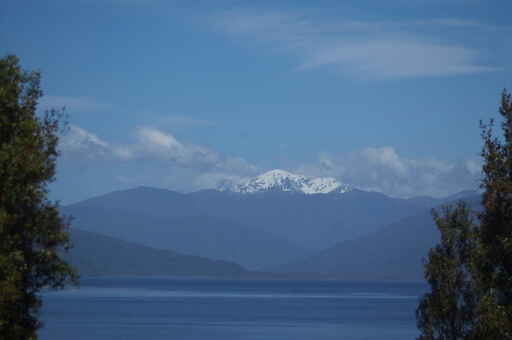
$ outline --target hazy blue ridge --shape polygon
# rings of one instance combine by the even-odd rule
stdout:
[[[64,213],[73,216],[73,235],[75,248],[72,252],[72,258],[85,274],[188,275],[236,275],[251,278],[317,278],[351,280],[422,280],[422,259],[439,238],[430,213],[430,207],[464,195],[464,193],[445,199],[422,197],[407,199],[391,198],[379,193],[355,190],[342,194],[321,194],[309,195],[275,191],[249,195],[209,190],[186,194],[160,189],[143,187],[124,191],[118,191],[62,208]],[[308,239],[314,246],[305,250]]]
[[[80,275],[85,276],[108,275],[136,275],[140,276],[149,275],[205,276],[239,276],[247,271],[241,266],[232,262],[222,261],[216,261],[198,256],[183,255],[173,251],[156,249],[120,240],[107,236],[74,228],[70,230],[74,247],[65,256],[79,271]]]
[[[439,234],[432,217],[430,210],[426,210],[421,213],[401,219],[377,231],[356,239],[341,242],[312,256],[300,259],[283,266],[272,268],[272,270],[287,272],[321,273],[327,276],[344,279],[361,280],[392,280],[419,281],[423,279],[423,269],[422,262],[428,253],[429,249],[439,241]],[[456,198],[466,200],[475,211],[480,208],[480,196],[473,194],[469,196]],[[451,201],[442,201],[447,205]]]
[[[197,255],[211,258],[237,262],[254,269],[260,268],[280,261],[284,263],[307,253],[298,246],[282,238],[277,237],[267,232],[247,227],[223,218],[207,216],[155,217],[143,213],[91,207],[75,209],[75,207],[63,210],[74,217],[74,225],[80,229],[96,232],[127,241],[145,245],[154,248],[171,250],[186,254]]]
[[[353,239],[376,230],[380,227],[421,210],[425,208],[427,203],[388,197],[382,194],[355,190],[342,194],[322,194],[308,195],[285,192],[268,192],[249,195],[208,190],[185,194],[163,189],[141,187],[134,189],[114,192],[64,207],[63,212],[74,217],[73,226],[83,230],[91,231],[156,248],[173,250],[183,253],[236,262],[248,268],[255,270],[286,263],[332,246],[340,241]]]

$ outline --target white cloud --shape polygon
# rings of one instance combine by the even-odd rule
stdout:
[[[194,179],[194,186],[198,188],[207,189],[216,189],[224,183],[237,183],[241,181],[246,177],[230,173],[218,172],[211,172],[209,173],[201,174]]]
[[[476,158],[474,159],[470,159],[466,160],[464,165],[467,170],[473,175],[477,176],[481,174],[482,171],[483,161],[481,158]]]
[[[439,37],[434,40],[418,33],[411,33],[416,29],[427,30],[431,27],[442,26],[447,29],[478,29],[484,26],[476,22],[456,19],[445,19],[417,21],[387,22],[373,22],[342,20],[330,22],[301,14],[286,12],[256,12],[244,10],[232,10],[215,15],[212,22],[217,29],[235,38],[240,38],[250,42],[256,42],[265,47],[294,55],[299,58],[299,70],[326,67],[350,74],[367,77],[377,78],[458,75],[492,71],[496,68],[478,63],[482,53],[474,48],[466,47],[461,44],[439,42]]]
[[[214,179],[231,178],[256,174],[259,169],[240,157],[227,156],[205,147],[181,142],[173,135],[153,127],[143,126],[136,128],[133,143],[118,145],[105,141],[96,135],[72,124],[68,133],[61,138],[60,146],[64,161],[70,160],[76,165],[80,163],[80,169],[93,168],[101,162],[110,164],[111,169],[126,169],[131,174],[116,173],[114,179],[121,183],[139,183],[139,185],[147,184],[167,186],[179,187],[183,190],[189,190],[212,187]],[[133,169],[143,167],[144,173],[133,174]],[[175,175],[163,174],[163,169]]]
[[[299,167],[297,171],[305,174],[317,176],[332,176],[363,190],[377,191],[396,197],[410,197],[424,195],[428,195],[437,197],[452,194],[465,189],[476,189],[481,171],[481,163],[479,159],[469,159],[462,162],[451,162],[432,159],[412,159],[401,156],[391,147],[385,146],[383,147],[369,147],[350,154],[340,155],[321,154],[317,163],[311,164],[306,164]]]
[[[408,169],[404,163],[396,153],[394,149],[390,147],[383,147],[381,148],[367,148],[362,150],[361,154],[369,163],[378,167],[386,167],[391,169],[397,173],[397,175],[404,176],[408,175]]]
[[[171,153],[178,153],[182,151],[184,147],[181,143],[177,141],[175,137],[170,134],[166,133],[154,128],[146,127],[141,127],[137,129],[137,133],[140,145],[144,150],[152,153],[159,154],[165,157]]]
[[[130,155],[132,159],[144,159],[151,158],[174,163],[177,166],[199,168],[221,168],[228,158],[225,158],[216,152],[207,148],[201,146],[190,144],[185,144],[178,141],[172,134],[164,132],[156,128],[150,127],[138,127],[136,131],[137,143],[123,148]]]
[[[64,155],[69,155],[78,154],[82,157],[93,159],[110,157],[112,153],[112,148],[108,143],[94,134],[74,125],[71,125],[68,132],[60,139],[60,148]]]
[[[226,181],[237,182],[242,179],[259,174],[263,171],[243,158],[224,155],[207,147],[185,143],[169,133],[153,127],[143,126],[136,129],[134,133],[134,142],[128,144],[116,145],[103,139],[98,136],[72,124],[67,135],[62,137],[60,147],[63,154],[64,167],[72,167],[74,172],[94,171],[95,181],[100,176],[108,176],[122,187],[142,185],[158,186],[173,189],[187,191],[216,187]],[[474,189],[478,187],[482,163],[480,158],[469,158],[459,162],[453,162],[434,159],[413,159],[402,156],[393,148],[389,146],[369,147],[348,154],[337,155],[329,154],[320,154],[317,162],[303,165],[291,171],[313,176],[330,176],[363,190],[378,191],[394,197],[409,197],[422,195],[443,196],[467,189]],[[82,176],[77,173],[72,180]]]

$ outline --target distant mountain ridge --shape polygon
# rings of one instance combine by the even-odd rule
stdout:
[[[138,211],[135,207],[129,210],[113,209],[106,204],[102,207],[95,206],[65,207],[62,211],[74,217],[73,226],[80,229],[105,235],[118,239],[140,244],[151,248],[172,250],[183,254],[200,256],[216,260],[232,261],[243,265],[251,269],[262,268],[279,260],[284,262],[305,254],[305,250],[285,239],[264,231],[241,224],[222,217],[206,216],[203,212],[196,215],[174,216],[159,216],[151,213],[143,207]],[[172,201],[169,206],[173,206]]]
[[[113,192],[63,207],[61,212],[74,217],[71,227],[112,237],[118,240],[101,238],[99,234],[85,234],[74,243],[89,248],[82,254],[101,252],[103,261],[110,261],[107,253],[112,252],[112,263],[119,264],[120,268],[96,266],[93,271],[105,273],[130,272],[129,261],[139,252],[157,264],[144,268],[144,260],[137,258],[133,273],[157,273],[160,267],[166,273],[173,273],[177,267],[170,268],[171,254],[197,255],[206,261],[191,261],[191,272],[211,274],[205,267],[211,259],[220,263],[237,263],[249,270],[270,270],[279,268],[281,275],[288,275],[336,277],[343,279],[417,279],[421,272],[421,258],[435,242],[437,235],[429,210],[454,198],[460,197],[472,192],[462,192],[444,199],[424,197],[409,199],[392,198],[380,193],[352,189],[343,193],[306,194],[302,192],[269,189],[249,194],[230,191],[204,190],[186,194],[158,188],[141,187]],[[239,271],[231,265],[219,271]],[[126,263],[122,263],[121,253],[127,255]],[[158,254],[164,256],[167,260],[157,261]],[[187,271],[182,266],[179,272],[185,275]],[[82,260],[87,261],[87,256],[81,256]]]
[[[430,248],[434,247],[439,241],[439,234],[430,211],[425,210],[417,214],[396,221],[376,231],[353,240],[344,241],[310,256],[295,261],[280,267],[271,269],[286,272],[319,273],[335,278],[353,280],[394,280],[421,281],[423,277],[422,259],[426,257]],[[474,212],[482,208],[480,204],[481,195],[473,191],[467,191],[448,197],[439,204],[452,204],[456,201],[465,200]]]
[[[342,193],[348,192],[353,189],[348,185],[340,182],[334,178],[330,177],[312,177],[295,174],[284,170],[274,169],[258,176],[243,180],[237,184],[230,181],[222,182],[216,189],[220,191],[228,191],[246,194],[251,194],[263,192],[273,191],[292,192],[305,194],[309,195],[313,194]]]
[[[78,229],[72,228],[70,232],[71,238],[74,245],[64,256],[79,272],[81,276],[102,275],[165,275],[188,276],[209,276],[226,277],[239,276],[248,272],[238,264],[226,261],[216,261],[198,256],[185,255],[169,250],[155,249],[138,244],[124,241],[107,236]]]
[[[154,248],[171,250],[186,254],[201,256],[212,259],[236,262],[250,270],[256,270],[284,264],[334,245],[338,242],[358,237],[376,230],[382,226],[424,209],[426,205],[422,202],[392,198],[380,193],[362,191],[354,189],[341,194],[303,194],[287,191],[271,190],[248,195],[229,191],[206,190],[185,194],[158,188],[140,187],[132,189],[113,192],[63,207],[63,213],[74,216],[73,226],[83,230],[99,233],[122,240]]]

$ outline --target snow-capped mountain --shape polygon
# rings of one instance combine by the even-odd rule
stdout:
[[[255,177],[243,180],[238,183],[225,182],[218,186],[218,190],[225,191],[230,191],[248,194],[269,191],[277,191],[294,192],[306,194],[344,193],[351,190],[351,186],[341,183],[335,179],[330,177],[310,177],[291,173],[283,170],[275,169]]]

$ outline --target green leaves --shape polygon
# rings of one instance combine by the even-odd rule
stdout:
[[[512,108],[511,95],[504,90],[501,97],[501,105],[499,111],[503,118],[502,127],[503,136],[499,138],[493,135],[493,120],[488,124],[481,124],[482,131],[483,147],[481,154],[484,160],[481,188],[485,190],[482,197],[483,211],[478,214],[478,225],[473,222],[472,214],[464,203],[459,203],[454,207],[444,207],[441,214],[433,213],[434,218],[441,235],[441,243],[431,250],[425,265],[425,277],[431,287],[431,292],[423,296],[417,309],[417,323],[421,333],[419,339],[425,340],[444,339],[512,339]]]
[[[465,339],[474,327],[474,316],[475,296],[473,291],[471,258],[476,247],[474,216],[465,202],[460,202],[455,206],[444,206],[440,215],[435,209],[432,213],[441,235],[441,243],[431,250],[425,263],[425,278],[431,286],[431,292],[423,296],[416,312],[418,327],[422,334],[419,339],[423,340],[446,339]]]
[[[511,95],[504,90],[501,96],[501,105],[499,111],[503,119],[502,126],[503,139],[494,138],[490,129],[484,130],[484,146],[481,154],[485,161],[484,174],[481,186],[485,191],[482,202],[483,210],[479,217],[480,221],[480,242],[479,257],[474,261],[478,271],[477,284],[485,297],[479,307],[482,312],[482,319],[486,324],[487,329],[498,339],[512,339],[512,298],[510,294],[512,290],[512,222],[512,108]]]
[[[58,205],[46,199],[47,186],[54,178],[61,115],[53,110],[40,117],[36,115],[37,102],[42,95],[39,72],[26,72],[21,69],[17,57],[9,56],[0,60],[0,339],[37,339],[38,313],[41,303],[39,291],[45,287],[60,288],[77,281],[77,276],[71,267],[58,256],[57,249],[66,249],[70,246],[68,232],[68,221],[59,215]]]

